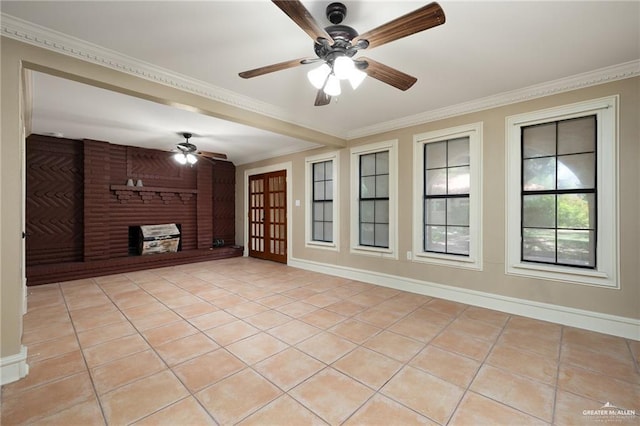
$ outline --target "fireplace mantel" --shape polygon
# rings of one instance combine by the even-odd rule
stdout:
[[[156,195],[160,197],[165,204],[169,203],[173,199],[178,196],[183,203],[184,203],[191,199],[193,195],[198,193],[198,189],[188,189],[161,187],[154,187],[119,185],[111,184],[110,188],[116,195],[120,203],[126,203],[136,192],[145,203],[149,203]]]

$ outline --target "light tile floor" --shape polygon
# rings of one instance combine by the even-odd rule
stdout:
[[[81,425],[167,424],[172,425],[241,424],[246,425],[373,425],[446,424],[450,425],[593,424],[608,422],[640,424],[640,342],[624,339],[321,274],[254,259],[231,259],[94,278],[29,288],[28,311],[24,318],[24,343],[28,348],[29,376],[2,388],[2,424]],[[601,417],[585,415],[585,410],[598,410],[607,403],[636,412],[636,416]]]

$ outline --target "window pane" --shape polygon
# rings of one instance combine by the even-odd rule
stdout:
[[[376,176],[371,176],[369,177],[361,177],[361,197],[366,198],[375,197],[375,188]]]
[[[360,222],[374,222],[374,211],[375,201],[371,200],[372,201],[360,201]]]
[[[558,228],[588,229],[595,229],[595,214],[596,209],[595,202],[595,194],[563,194],[558,196]]]
[[[470,186],[470,166],[461,166],[463,167],[448,168],[448,194],[468,194]]]
[[[523,227],[540,227],[553,228],[556,226],[555,195],[550,193],[549,195],[525,195],[523,198]]]
[[[446,201],[445,199],[426,199],[425,202],[425,209],[426,213],[425,222],[426,224],[435,225],[445,225]]]
[[[375,174],[375,154],[366,154],[360,156],[360,176],[370,176]]]
[[[325,179],[332,179],[333,177],[333,169],[332,171],[333,165],[333,161],[332,160],[324,162],[325,166]]]
[[[323,240],[323,222],[314,222],[313,225],[313,239],[319,241]]]
[[[388,174],[389,172],[389,152],[387,151],[383,151],[385,152],[380,152],[376,154],[376,174]]]
[[[575,154],[577,155],[558,156],[558,189],[571,189],[594,188],[595,182],[595,154]]]
[[[589,266],[595,266],[595,244],[594,231],[578,231],[558,230],[558,263],[562,263],[574,265]]]
[[[448,167],[466,165],[470,165],[469,142],[469,137],[455,139],[448,141]]]
[[[462,254],[469,255],[469,227],[457,227],[447,226],[447,253]]]
[[[375,200],[375,223],[389,223],[389,202],[386,200]]]
[[[324,230],[324,241],[331,242],[333,242],[333,224],[329,222],[325,223]]]
[[[446,226],[425,226],[425,251],[446,252]]]
[[[447,200],[447,225],[462,226],[469,226],[469,198],[451,198]]]
[[[551,123],[549,124],[539,125],[523,128],[523,158],[530,158],[556,155],[556,123]]]
[[[563,121],[558,123],[558,155],[576,153],[592,152],[595,151],[596,127],[596,123],[595,116],[591,116]]]
[[[325,200],[332,200],[333,198],[333,182],[332,180],[328,180],[326,181],[325,182]]]
[[[370,223],[362,223],[360,226],[360,244],[363,245],[374,246],[374,225]]]
[[[321,221],[325,220],[323,203],[317,202],[313,205],[314,212],[313,210],[313,220],[316,221]]]
[[[535,190],[551,190],[555,189],[555,157],[550,158],[544,158],[524,160],[523,163],[523,172],[524,190],[528,191]]]
[[[325,202],[324,205],[324,220],[327,221],[333,221],[333,203],[331,202]]]
[[[374,245],[378,247],[385,247],[385,248],[389,247],[389,224],[375,224],[375,241]]]
[[[320,181],[325,179],[325,171],[324,162],[319,162],[321,163],[317,163],[313,164],[313,167],[314,181]]]
[[[524,228],[523,231],[523,241],[522,256],[523,260],[542,262],[555,263],[555,230]]]
[[[446,141],[442,142],[432,143],[425,144],[426,160],[426,169],[441,168],[446,167]]]
[[[389,197],[389,186],[388,184],[389,180],[389,176],[387,175],[382,175],[380,176],[376,176],[375,180],[376,184],[376,189],[375,196],[378,197]]]
[[[324,200],[325,196],[325,193],[324,189],[325,187],[324,182],[315,182],[314,185],[314,200]]]
[[[442,195],[446,194],[446,174],[447,176],[446,169],[438,169],[434,170],[428,170],[426,173],[426,195]]]

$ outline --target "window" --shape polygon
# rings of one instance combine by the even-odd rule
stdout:
[[[416,175],[414,193],[414,226],[416,230],[413,243],[414,260],[467,268],[481,269],[481,251],[480,234],[481,212],[480,201],[481,185],[481,160],[482,122],[459,127],[414,135],[414,165]]]
[[[309,202],[306,217],[306,241],[308,247],[337,249],[337,228],[337,196],[337,180],[338,158],[336,152],[306,158],[306,177],[308,198]]]
[[[396,195],[397,191],[396,162],[396,149],[397,141],[392,141],[353,148],[351,152],[352,158],[352,225],[351,234],[353,251],[364,254],[379,254],[385,256],[395,257],[396,215]]]
[[[611,97],[507,118],[508,151],[507,226],[507,272],[511,274],[605,286],[617,286],[617,219],[616,151],[617,97]]]

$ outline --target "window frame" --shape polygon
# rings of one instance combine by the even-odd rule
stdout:
[[[412,261],[422,263],[428,263],[465,269],[482,270],[482,185],[483,122],[478,122],[460,126],[417,134],[413,136],[414,146],[414,161],[413,224],[414,228],[412,246],[413,252]],[[424,193],[426,180],[425,175],[424,149],[427,144],[440,142],[465,137],[469,138],[470,176],[469,203],[469,255],[430,252],[424,250]]]
[[[306,167],[305,168],[306,198],[307,202],[305,207],[305,247],[312,248],[339,251],[340,247],[339,242],[339,181],[339,151],[330,152],[311,156],[305,158]],[[332,242],[318,241],[313,239],[313,195],[314,191],[313,184],[313,165],[321,162],[332,161],[332,186],[333,190],[332,211],[333,223]]]
[[[510,116],[506,118],[506,139],[507,145],[506,168],[506,274],[534,278],[609,288],[619,288],[618,275],[619,268],[618,191],[618,115],[619,95],[597,99]],[[521,217],[522,127],[595,115],[598,124],[596,131],[596,189],[598,196],[596,202],[596,239],[597,243],[595,256],[597,263],[595,268],[547,264],[523,261],[521,247]]]
[[[396,259],[397,259],[397,215],[398,169],[397,164],[398,158],[397,151],[398,139],[353,147],[350,151],[351,162],[350,163],[351,174],[350,241],[350,253]],[[360,222],[360,159],[362,155],[372,154],[387,151],[389,154],[389,176],[388,180],[389,188],[389,223],[388,248],[361,245],[359,236]]]

